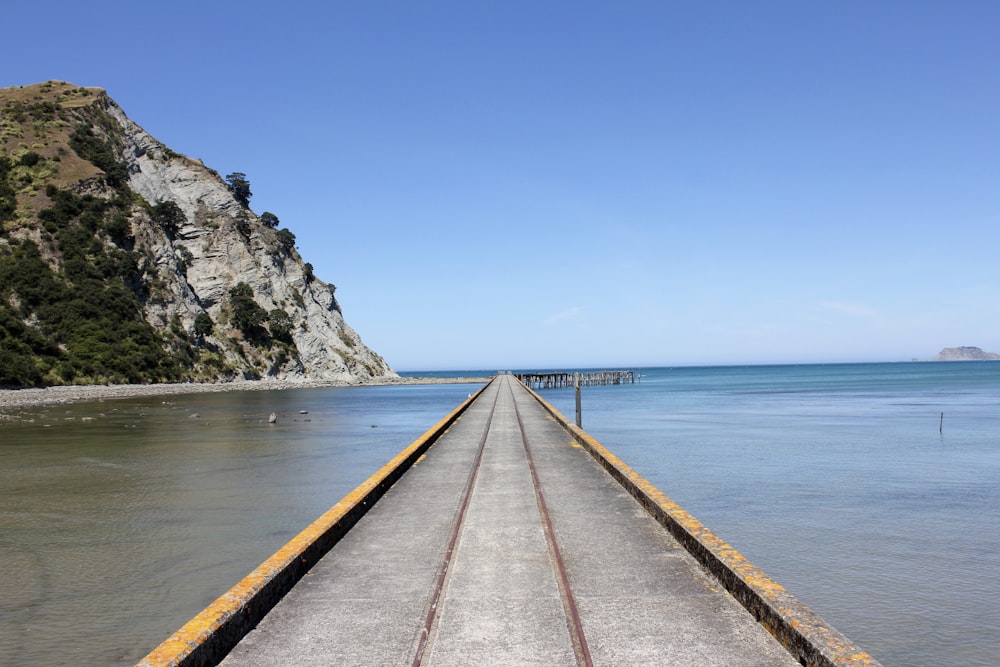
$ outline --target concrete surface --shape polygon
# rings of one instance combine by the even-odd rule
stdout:
[[[519,383],[501,375],[428,451],[226,657],[222,665],[399,665],[413,662],[458,509],[492,408],[496,414],[485,440],[481,464],[423,659],[429,665],[577,665],[550,548],[544,534],[514,408],[517,401],[594,665],[795,665],[800,664],[624,489],[574,439]]]

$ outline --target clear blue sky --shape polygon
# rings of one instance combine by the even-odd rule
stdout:
[[[943,346],[973,345],[1000,353],[1000,2],[984,1],[859,0],[554,2],[541,1],[97,2],[17,2],[5,7],[0,86],[59,80],[105,88],[133,120],[173,149],[200,159],[221,173],[244,171],[253,185],[252,209],[273,212],[297,235],[300,251],[319,277],[336,285],[346,320],[398,370],[904,360],[933,357]]]

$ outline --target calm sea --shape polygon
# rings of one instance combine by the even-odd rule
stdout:
[[[643,369],[640,384],[582,389],[584,427],[838,629],[888,665],[1000,665],[1000,363],[965,362]],[[195,395],[57,406],[19,412],[24,421],[0,422],[0,665],[132,664],[463,400],[475,387],[468,385],[429,385]],[[573,390],[547,390],[541,394],[568,416],[574,415]],[[444,375],[483,376],[485,371],[460,371]],[[279,413],[278,424],[267,424],[270,412]]]
[[[1000,665],[1000,362],[959,362],[645,369],[638,385],[582,388],[583,427],[843,633],[887,665],[956,666]],[[572,390],[548,390],[541,394],[572,420],[576,403]]]

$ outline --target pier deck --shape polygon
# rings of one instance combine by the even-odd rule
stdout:
[[[266,665],[797,665],[800,664],[534,397],[510,376],[498,376],[401,479],[380,499],[236,646],[220,664],[229,667]],[[859,652],[848,665],[878,664]],[[823,659],[804,659],[801,664],[824,664]]]

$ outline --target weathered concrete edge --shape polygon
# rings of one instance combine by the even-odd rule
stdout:
[[[218,664],[235,646],[277,603],[350,529],[468,408],[491,383],[487,382],[480,389],[341,500],[249,574],[137,663],[137,667],[200,667]]]
[[[709,571],[802,665],[825,667],[879,667],[880,663],[832,627],[729,545],[582,429],[578,427],[531,389],[525,388],[608,473],[615,479]]]

